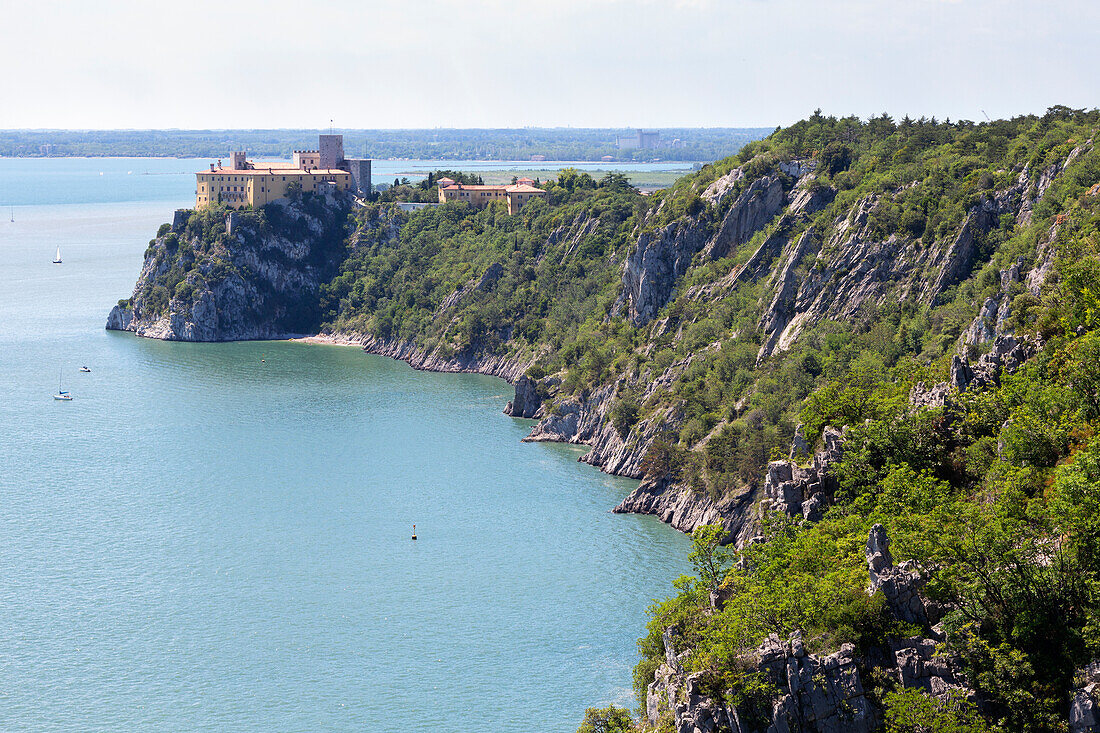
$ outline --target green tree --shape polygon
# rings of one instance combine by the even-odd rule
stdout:
[[[634,393],[630,391],[626,391],[616,399],[610,410],[610,417],[614,426],[621,437],[625,439],[631,429],[637,421],[640,406]]]
[[[612,705],[605,708],[588,708],[577,733],[630,733],[636,729],[628,710]]]
[[[890,733],[988,733],[992,730],[988,723],[981,718],[974,706],[959,694],[948,693],[945,699],[934,698],[919,690],[909,689],[902,691],[889,693],[884,700],[886,730]]]
[[[717,592],[731,565],[732,553],[722,542],[728,536],[725,528],[718,524],[711,524],[698,527],[692,532],[692,551],[689,555],[689,559],[699,579],[710,593]]]

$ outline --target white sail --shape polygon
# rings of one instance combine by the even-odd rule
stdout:
[[[60,263],[62,262],[59,244],[56,251],[55,257],[53,261],[55,263]]]

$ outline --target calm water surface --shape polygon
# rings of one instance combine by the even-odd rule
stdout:
[[[0,161],[0,684],[0,730],[234,730],[573,731],[587,704],[629,704],[630,673],[647,606],[685,569],[686,539],[653,519],[607,513],[634,485],[576,463],[576,448],[519,443],[531,425],[500,413],[511,391],[503,381],[483,376],[426,374],[355,349],[269,342],[202,344],[161,343],[102,330],[109,305],[130,293],[147,241],[176,206],[188,204],[194,181],[181,173],[143,176],[145,161]],[[59,372],[75,401],[54,402]],[[193,169],[187,161],[148,161],[150,167]],[[49,263],[59,243],[65,263]],[[414,521],[421,539],[408,540]]]

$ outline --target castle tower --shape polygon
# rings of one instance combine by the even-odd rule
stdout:
[[[344,161],[343,140],[341,134],[321,134],[319,137],[319,152],[320,160],[319,167],[323,169],[332,169],[341,168]]]
[[[243,151],[233,151],[231,154],[231,161],[230,168],[233,170],[242,170],[246,169],[246,153]]]

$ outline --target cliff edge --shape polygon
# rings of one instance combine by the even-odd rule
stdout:
[[[184,341],[225,341],[281,338],[318,332],[320,322],[319,290],[322,284],[332,279],[346,255],[347,222],[352,203],[350,196],[338,194],[313,194],[277,201],[258,211],[229,211],[213,208],[193,212],[187,217],[177,217],[178,226],[163,225],[146,250],[143,266],[131,297],[118,303],[109,314],[106,327],[111,330],[131,331],[142,337]]]

